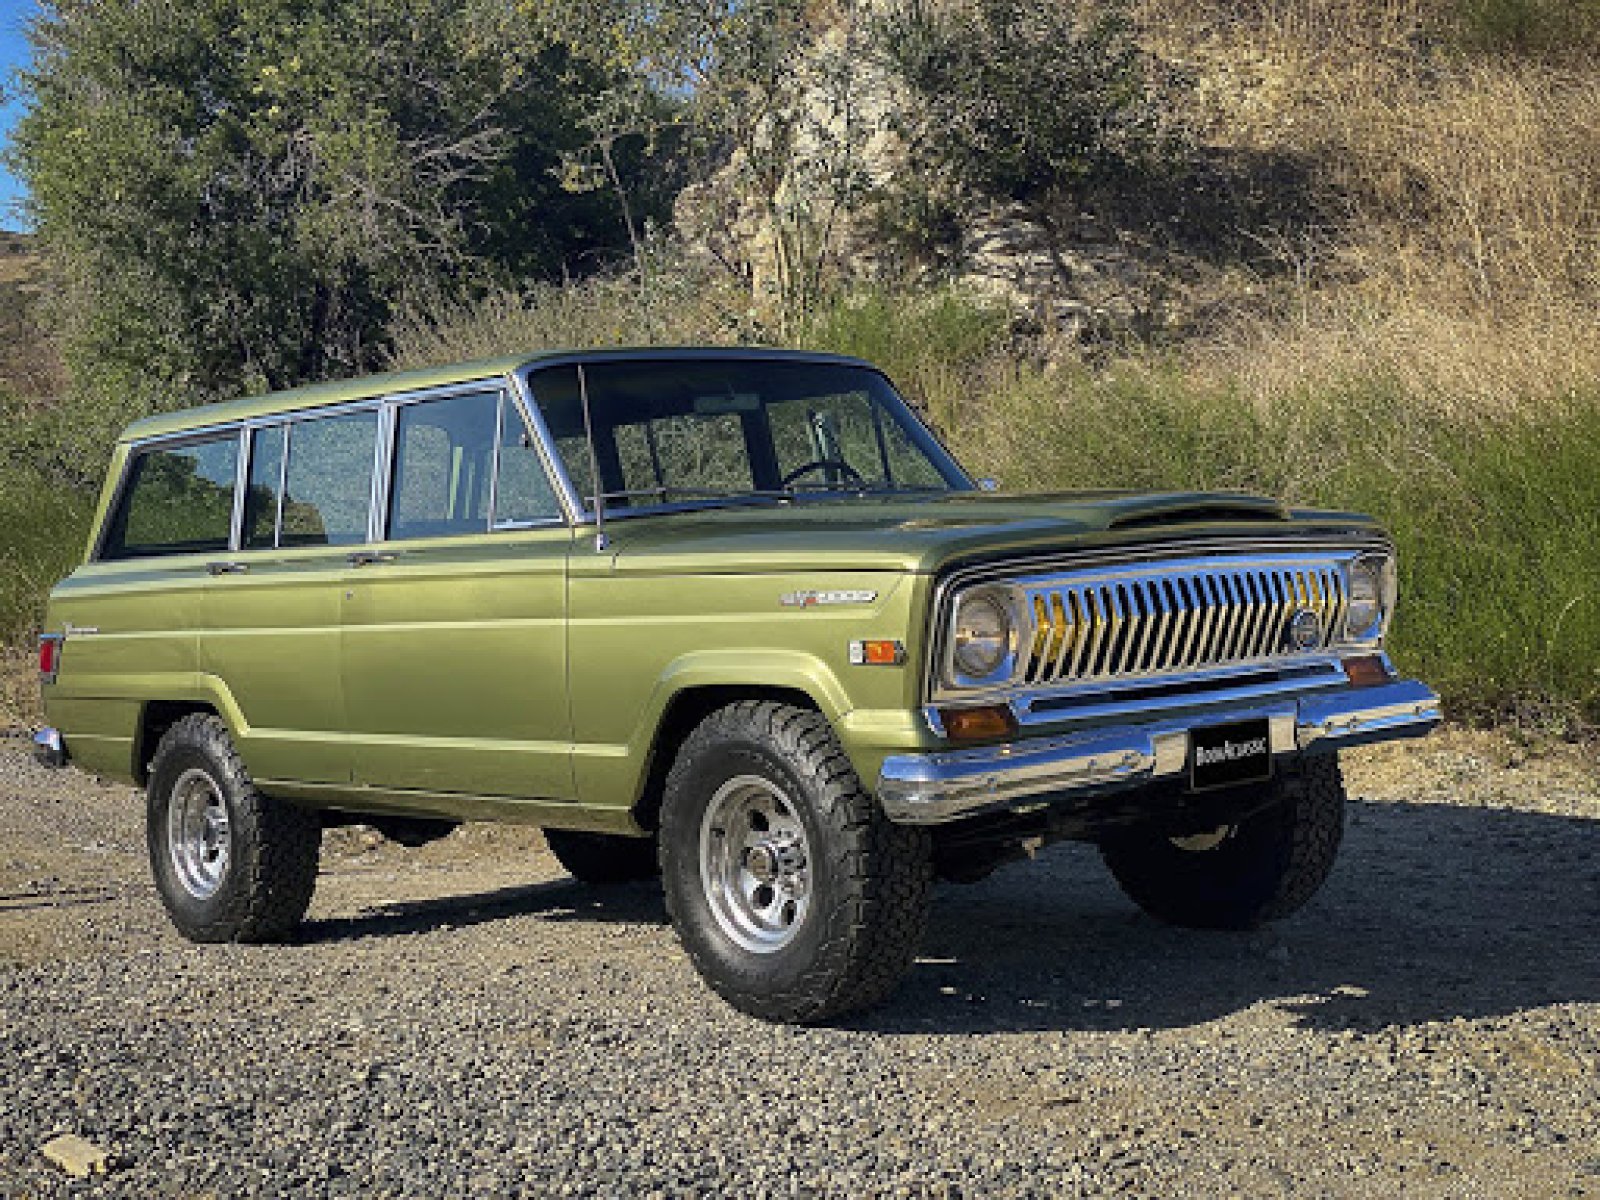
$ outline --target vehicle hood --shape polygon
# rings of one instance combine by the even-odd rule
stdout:
[[[792,504],[725,507],[607,519],[607,548],[588,559],[596,570],[674,573],[743,573],[814,569],[934,572],[953,566],[1015,556],[1182,538],[1252,537],[1284,540],[1381,537],[1372,519],[1354,513],[1288,508],[1268,497],[1232,492],[1084,492],[1015,496],[959,492],[948,496],[803,499]]]

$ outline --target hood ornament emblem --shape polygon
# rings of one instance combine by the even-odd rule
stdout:
[[[1300,608],[1294,612],[1289,621],[1287,630],[1290,643],[1295,650],[1304,651],[1313,649],[1320,643],[1322,634],[1322,624],[1319,615],[1309,608]]]

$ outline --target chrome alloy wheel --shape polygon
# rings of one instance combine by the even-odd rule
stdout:
[[[219,787],[208,773],[198,768],[190,768],[182,773],[174,784],[167,810],[167,847],[176,876],[185,890],[196,899],[206,900],[216,892],[226,875],[231,855],[230,823],[226,801]]]
[[[781,950],[793,940],[803,924],[810,905],[810,850],[805,829],[792,803],[770,781],[752,774],[729,779],[713,795],[702,819],[699,842],[700,878],[709,907],[723,933],[748,952],[767,954]]]

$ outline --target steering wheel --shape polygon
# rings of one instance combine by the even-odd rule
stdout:
[[[787,488],[802,477],[810,473],[829,469],[837,471],[843,476],[845,482],[860,484],[866,483],[863,477],[852,465],[842,459],[817,459],[802,464],[783,475],[780,481],[780,487]]]

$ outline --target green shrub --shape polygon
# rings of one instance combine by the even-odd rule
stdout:
[[[896,385],[947,435],[974,418],[972,377],[986,367],[1008,342],[1010,322],[1006,309],[949,289],[917,294],[870,290],[843,297],[814,313],[799,332],[799,343],[805,347],[861,357],[883,368]]]
[[[1454,7],[1454,21],[1468,47],[1489,52],[1509,50],[1521,54],[1562,59],[1589,58],[1600,46],[1600,4],[1595,0],[1456,0]]]
[[[12,467],[0,472],[0,648],[27,643],[39,629],[47,590],[81,561],[96,498],[94,491],[65,487],[31,469]]]

